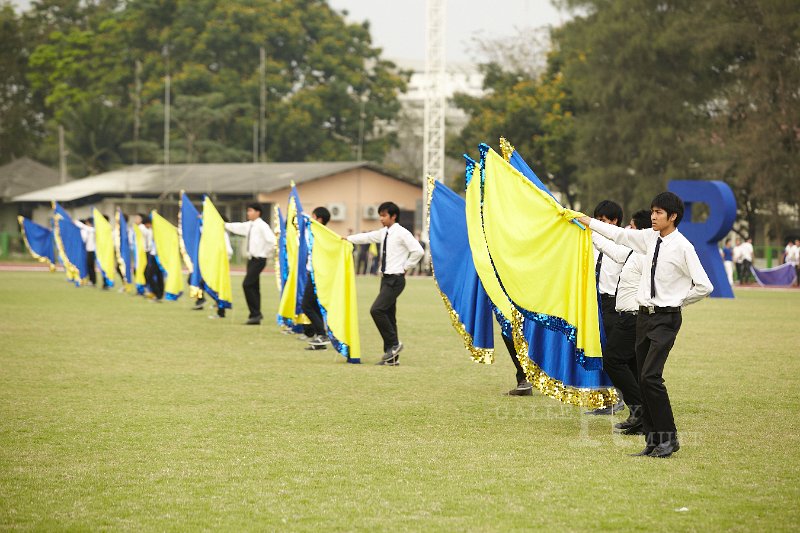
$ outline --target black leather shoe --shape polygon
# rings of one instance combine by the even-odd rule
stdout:
[[[623,430],[636,424],[640,422],[638,418],[633,416],[632,412],[625,421],[614,424],[614,429]]]
[[[259,318],[251,318],[244,324],[247,325],[260,325],[261,321],[261,319]]]
[[[650,456],[650,455],[656,447],[657,446],[646,445],[646,447],[641,451],[637,453],[633,454],[629,454],[629,456],[633,457]]]
[[[619,431],[620,434],[627,435],[644,435],[643,427],[641,423],[638,424]]]
[[[514,396],[532,396],[532,385],[528,381],[524,381],[519,383],[516,388],[509,391],[507,395]]]
[[[304,348],[305,350],[310,351],[326,350],[328,346],[324,345],[314,345],[310,344]]]
[[[667,458],[680,449],[679,443],[677,439],[673,439],[666,442],[662,443],[655,447],[649,455],[650,457],[659,458]]]
[[[617,412],[621,412],[625,409],[625,405],[623,401],[619,401],[612,406],[604,408],[595,409],[591,411],[587,411],[583,414],[592,415],[611,415]]]

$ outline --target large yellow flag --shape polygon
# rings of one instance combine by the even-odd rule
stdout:
[[[300,245],[299,240],[300,236],[299,225],[302,221],[302,214],[298,212],[295,196],[290,194],[287,212],[285,237],[286,241],[286,250],[288,269],[286,281],[282,292],[278,310],[278,315],[284,324],[291,326],[311,323],[298,307],[298,286],[300,282],[298,278]]]
[[[205,196],[203,204],[203,217],[202,230],[199,245],[198,260],[201,277],[204,288],[215,300],[220,308],[231,308],[232,294],[229,260],[226,246],[224,221],[210,199]]]
[[[93,208],[92,216],[95,230],[96,258],[97,264],[108,285],[113,287],[115,275],[116,255],[112,227],[108,221],[100,212],[97,208]]]
[[[481,176],[481,218],[486,247],[491,258],[493,267],[504,291],[526,317],[541,313],[553,317],[550,327],[561,331],[575,344],[577,355],[586,368],[600,368],[601,348],[596,287],[594,272],[591,232],[572,224],[570,220],[582,214],[564,208],[545,192],[538,188],[491,148],[484,147],[481,160],[484,172]]]
[[[153,234],[158,262],[164,274],[165,296],[166,300],[178,300],[184,289],[184,283],[182,269],[182,260],[180,252],[179,237],[177,227],[173,225],[154,210],[151,217]]]
[[[147,283],[145,273],[147,262],[147,253],[145,249],[145,239],[138,224],[134,224],[134,236],[135,240],[134,247],[135,254],[134,263],[134,281],[138,294],[144,294],[146,285]]]
[[[358,329],[357,297],[355,282],[355,272],[353,258],[353,245],[325,226],[309,219],[311,235],[312,278],[317,298],[324,317],[332,344],[337,351],[348,358],[348,363],[360,363],[360,341]]]

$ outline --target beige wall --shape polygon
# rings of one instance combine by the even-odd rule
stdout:
[[[297,185],[299,196],[305,210],[310,211],[319,206],[330,207],[330,204],[343,204],[345,208],[345,221],[331,221],[328,226],[341,235],[347,235],[349,228],[357,233],[381,228],[379,220],[368,220],[363,218],[364,207],[371,205],[376,206],[385,201],[393,201],[403,210],[415,211],[418,201],[422,196],[422,187],[407,183],[366,168],[360,168]],[[286,188],[266,194],[258,194],[259,201],[279,206],[285,215],[290,188]]]

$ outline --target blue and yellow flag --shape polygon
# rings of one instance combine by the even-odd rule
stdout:
[[[217,303],[218,308],[231,308],[232,295],[229,260],[226,246],[224,221],[210,199],[206,196],[203,203],[203,224],[198,249],[198,265],[203,288]]]
[[[98,267],[106,283],[109,287],[113,287],[114,283],[116,262],[113,230],[111,225],[99,210],[93,207],[93,223],[95,231],[95,238],[96,250],[95,254]]]
[[[18,216],[18,220],[22,237],[26,247],[33,257],[42,263],[47,263],[51,271],[55,271],[55,245],[53,231],[30,220],[22,216]]]
[[[190,273],[189,280],[189,297],[194,298],[202,298],[202,282],[198,260],[199,246],[201,235],[201,222],[200,215],[189,199],[185,192],[181,191],[181,196],[179,204],[178,225],[180,240],[180,250],[185,264]]]
[[[428,177],[428,184],[430,225],[429,230],[431,262],[435,282],[454,327],[464,340],[465,346],[476,362],[492,364],[494,356],[494,339],[491,303],[478,275],[470,250],[465,211],[465,201],[443,184]]]
[[[134,277],[134,267],[132,259],[132,242],[131,244],[128,228],[128,224],[120,208],[117,208],[115,215],[116,222],[114,236],[114,241],[118,267],[123,276],[123,284],[128,292],[133,287]]]
[[[303,218],[310,234],[311,252],[311,273],[315,292],[327,329],[333,347],[342,355],[346,357],[348,363],[360,363],[360,341],[358,327],[357,296],[355,282],[355,271],[353,257],[353,245],[328,228],[308,217]]]
[[[145,273],[147,265],[147,255],[145,242],[145,238],[138,224],[134,226],[133,260],[134,270],[134,282],[136,286],[136,290],[137,294],[142,295],[147,292],[147,281]]]
[[[154,243],[155,243],[157,261],[164,275],[164,281],[165,299],[170,300],[177,300],[183,292],[184,284],[178,234],[178,229],[153,209],[151,217]]]
[[[285,238],[286,244],[287,269],[286,282],[282,290],[278,311],[279,323],[293,328],[303,324],[310,324],[309,320],[302,311],[301,304],[307,276],[306,267],[308,252],[305,231],[305,226],[302,222],[302,207],[300,203],[296,188],[293,182],[287,209]]]
[[[273,213],[273,222],[272,226],[275,236],[275,248],[274,252],[275,262],[275,270],[276,284],[279,294],[281,296],[285,282],[284,272],[285,274],[285,241],[284,237],[285,233],[285,220],[283,217],[279,206],[275,206]]]
[[[79,286],[88,278],[88,272],[86,248],[81,235],[81,230],[76,226],[67,212],[57,202],[53,202],[53,217],[54,239],[59,256],[64,266],[68,280]]]
[[[481,231],[493,268],[504,292],[524,317],[535,321],[539,313],[548,315],[548,329],[559,331],[574,344],[578,361],[587,369],[600,369],[602,354],[591,234],[570,222],[583,214],[562,207],[549,195],[537,187],[487,145],[481,145],[480,180],[480,197]]]

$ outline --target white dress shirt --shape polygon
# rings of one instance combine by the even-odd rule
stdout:
[[[641,306],[672,307],[686,306],[702,299],[712,292],[713,287],[701,264],[694,247],[677,229],[665,237],[661,237],[658,231],[622,228],[591,219],[590,228],[615,242],[630,247],[633,251],[646,255],[637,294],[637,303]],[[655,296],[651,296],[651,267],[658,238],[662,238],[655,273]]]
[[[592,239],[597,249],[617,264],[622,263],[621,271],[616,291],[615,310],[619,312],[628,312],[637,311],[639,306],[637,296],[642,274],[642,270],[645,257],[641,254],[633,252],[629,247],[618,244],[593,232]]]
[[[616,292],[616,288],[619,281],[620,274],[625,257],[621,261],[609,256],[603,252],[603,257],[601,261],[601,265],[598,282],[598,288],[601,294],[613,296]],[[594,246],[594,259],[596,265],[599,255],[602,251],[599,247],[598,243],[602,241],[613,244],[607,239],[601,235],[593,232],[592,239]]]
[[[386,262],[384,274],[396,275],[404,273],[415,266],[424,255],[424,251],[419,243],[409,231],[398,223],[394,223],[391,227],[385,227],[375,231],[347,236],[347,240],[354,244],[383,243],[386,236]],[[381,258],[383,254],[382,249],[377,256]]]
[[[274,234],[267,223],[260,217],[252,221],[233,223],[225,223],[225,229],[232,233],[246,237],[247,258],[261,258],[265,259],[271,256],[274,251],[274,246],[276,241]]]
[[[145,252],[151,255],[156,255],[155,246],[152,229],[141,223],[139,226],[141,232],[143,236]]]
[[[95,227],[89,226],[78,220],[73,220],[74,224],[80,229],[81,237],[85,245],[86,252],[96,252]]]
[[[745,261],[753,262],[753,258],[754,252],[752,244],[748,242],[741,243],[740,251],[742,260]]]

